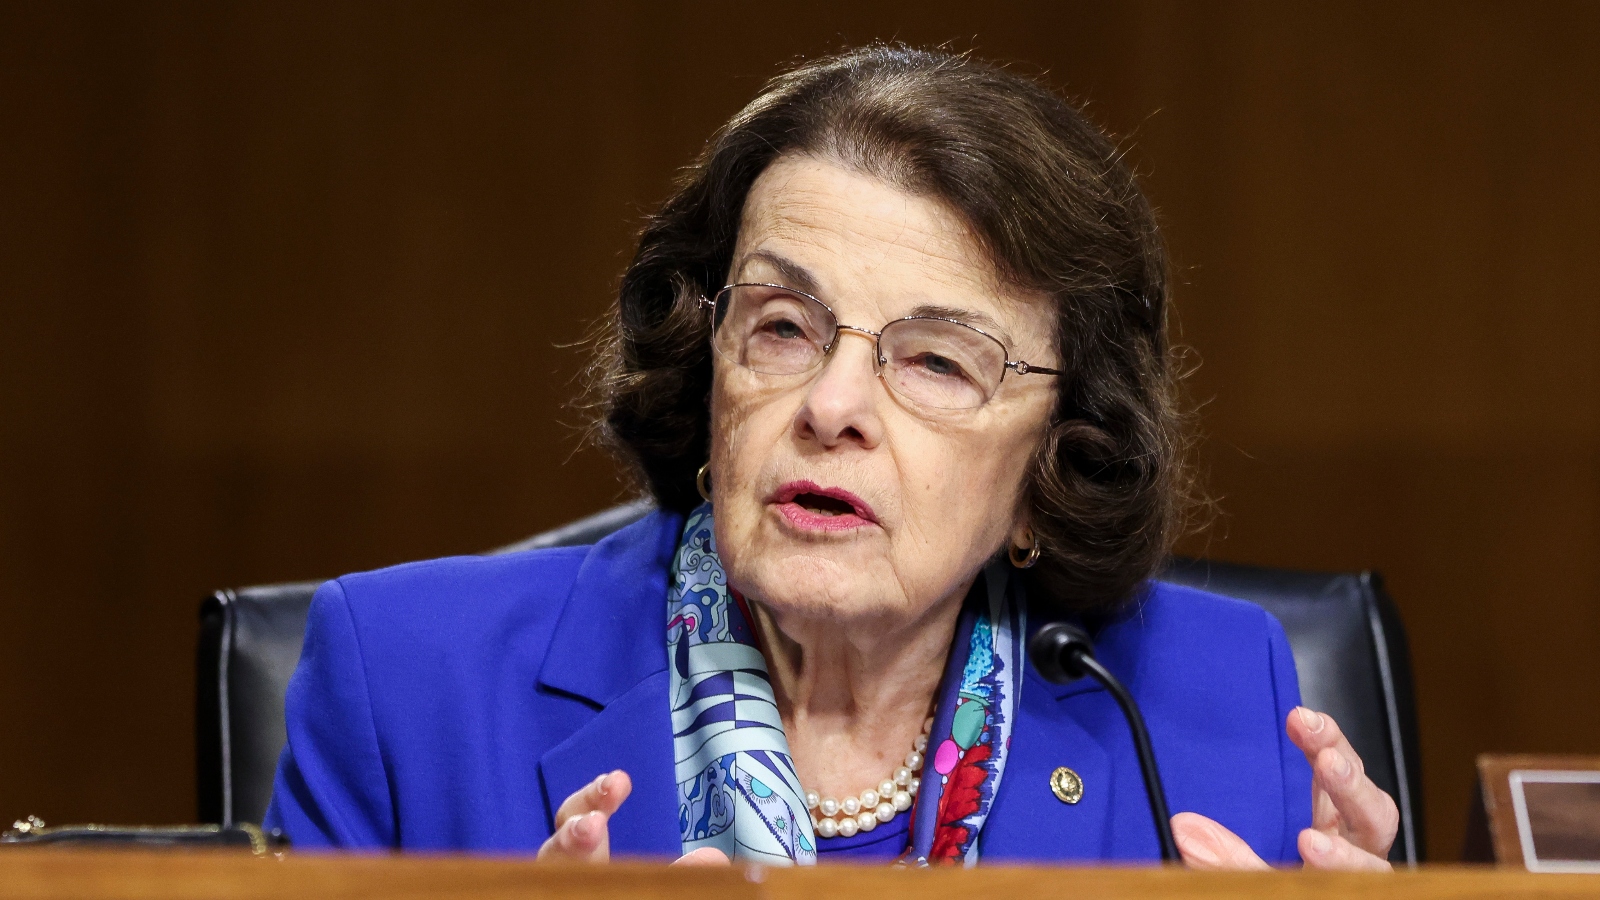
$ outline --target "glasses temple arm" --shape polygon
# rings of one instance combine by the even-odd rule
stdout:
[[[1021,375],[1032,374],[1062,375],[1067,374],[1061,370],[1028,364],[1026,361],[1013,361],[1007,360],[1005,366]]]

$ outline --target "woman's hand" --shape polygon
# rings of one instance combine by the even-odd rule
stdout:
[[[609,861],[609,820],[631,793],[631,780],[625,771],[617,770],[602,775],[564,800],[555,816],[556,830],[539,850],[538,859],[542,861],[556,860],[599,863]],[[672,865],[725,865],[730,861],[721,851],[705,848],[683,855]]]
[[[1313,769],[1313,824],[1299,834],[1298,849],[1308,868],[1377,871],[1391,871],[1387,855],[1397,833],[1399,818],[1395,801],[1366,777],[1362,762],[1332,718],[1300,706],[1289,715],[1285,730],[1292,741],[1304,752]],[[1242,839],[1211,819],[1186,811],[1171,818],[1174,835],[1185,863],[1195,869],[1265,869],[1269,867]]]

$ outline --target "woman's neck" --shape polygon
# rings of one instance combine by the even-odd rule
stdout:
[[[756,634],[766,661],[794,763],[805,789],[840,799],[875,787],[901,765],[929,715],[947,659],[961,605],[971,585],[967,585],[914,621],[887,621],[876,617],[862,621],[820,620],[782,614],[755,602],[751,604]]]

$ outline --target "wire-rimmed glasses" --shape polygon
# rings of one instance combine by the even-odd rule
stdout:
[[[839,323],[831,308],[806,292],[771,283],[740,283],[724,286],[712,300],[700,300],[713,311],[713,347],[720,356],[754,372],[772,375],[799,375],[817,368],[834,351],[840,331],[854,331],[874,338],[876,372],[893,393],[914,404],[940,410],[969,410],[985,405],[998,389],[1006,373],[1060,375],[1061,371],[1009,359],[1007,347],[997,338],[973,326],[954,319],[928,315],[903,317],[889,322],[879,331]]]

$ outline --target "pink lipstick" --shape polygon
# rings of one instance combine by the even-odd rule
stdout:
[[[843,531],[878,523],[873,510],[867,503],[848,491],[838,488],[822,487],[810,481],[791,481],[779,487],[768,499],[792,526],[807,531]]]

